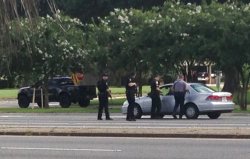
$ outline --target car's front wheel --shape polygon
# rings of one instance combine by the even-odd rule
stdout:
[[[134,108],[134,115],[136,119],[141,119],[142,115],[142,110],[139,104],[136,104]]]
[[[199,115],[199,111],[196,105],[192,104],[189,104],[185,106],[185,114],[188,120],[189,119],[197,119]]]
[[[25,95],[20,95],[18,98],[18,103],[20,108],[25,108],[29,107],[30,102],[27,96]]]
[[[70,96],[68,94],[64,93],[60,95],[59,100],[60,106],[63,108],[69,108],[69,107],[71,104]]]
[[[207,114],[210,119],[218,119],[220,117],[221,113],[217,112],[212,112]]]

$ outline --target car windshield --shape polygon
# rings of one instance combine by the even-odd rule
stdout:
[[[213,89],[201,84],[191,84],[190,86],[196,91],[199,93],[208,93],[215,92]]]

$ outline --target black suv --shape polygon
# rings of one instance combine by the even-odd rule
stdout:
[[[81,107],[85,107],[89,105],[90,104],[90,100],[97,97],[96,94],[96,86],[92,85],[75,86],[71,78],[69,77],[54,77],[48,81],[49,95],[49,102],[59,102],[61,106],[61,107],[66,108],[70,107],[71,103],[76,103],[78,102]],[[41,90],[42,86],[41,82],[37,82],[35,85],[21,88],[18,93],[18,103],[20,108],[27,108],[32,101],[33,97],[34,89],[35,87],[35,101],[38,105],[40,108],[42,105],[41,99],[42,92]]]

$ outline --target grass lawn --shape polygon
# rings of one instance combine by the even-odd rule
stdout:
[[[117,105],[121,106],[126,99],[127,98],[120,97],[122,98],[110,99],[109,100],[109,105],[117,106]],[[93,99],[95,100],[91,100],[90,105],[98,105],[99,103],[98,99]]]
[[[18,89],[1,89],[0,92],[0,99],[16,99],[17,97]],[[125,88],[123,87],[110,87],[112,94],[114,97],[117,96],[125,95]],[[150,86],[143,86],[142,92],[144,93],[142,94],[148,94],[146,93],[150,92]]]
[[[16,99],[17,97],[18,89],[1,89],[0,92],[0,99]]]
[[[123,87],[110,87],[112,94],[116,95],[125,94],[125,88]],[[142,89],[142,94],[146,94],[150,92],[150,86],[143,86]]]

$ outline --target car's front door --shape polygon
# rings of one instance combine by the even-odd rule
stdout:
[[[172,95],[165,95],[167,96],[163,96],[162,99],[162,111],[167,114],[172,114],[174,108],[175,102],[174,96]]]
[[[166,86],[161,88],[162,96],[161,98],[162,102],[162,107],[161,111],[165,113],[166,114],[172,114],[174,108],[175,102],[174,96],[171,90],[172,85],[168,85]]]

